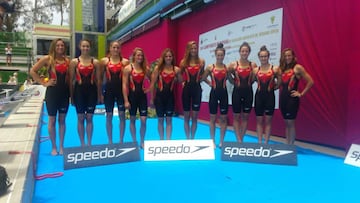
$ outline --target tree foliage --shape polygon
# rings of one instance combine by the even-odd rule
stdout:
[[[28,31],[32,30],[35,23],[40,23],[49,24],[53,21],[54,13],[59,13],[60,17],[60,25],[67,23],[69,23],[65,21],[69,19],[66,15],[70,14],[70,4],[72,0],[13,0],[15,7],[15,12],[8,15],[4,23],[7,27],[6,30],[7,32],[18,31]],[[122,7],[126,0],[106,0],[106,10],[118,10]]]
[[[19,0],[14,0],[15,10],[16,11],[12,13],[10,13],[6,14],[6,16],[4,20],[4,24],[6,28],[5,31],[6,32],[10,32],[14,31],[17,26],[19,25],[18,20],[21,14],[19,13],[21,12],[16,12],[17,11],[23,7],[21,6],[23,5],[19,4]]]
[[[51,9],[52,7],[52,11],[60,13],[60,25],[62,25],[64,24],[65,14],[69,14],[70,12],[70,0],[45,0],[49,2],[53,2]]]
[[[106,6],[107,10],[117,10],[121,8],[121,7],[125,2],[125,0],[107,0],[106,2]]]
[[[15,12],[8,15],[6,19],[5,24],[8,28],[6,30],[10,32],[13,31],[25,30],[26,31],[32,30],[35,23],[51,24],[54,17],[54,13],[60,13],[60,24],[63,25],[65,19],[69,19],[65,17],[66,12],[68,15],[70,8],[70,0],[14,0],[15,6]]]

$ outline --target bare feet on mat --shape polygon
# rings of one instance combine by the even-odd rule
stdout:
[[[52,149],[51,154],[52,156],[56,156],[58,153],[56,149]]]

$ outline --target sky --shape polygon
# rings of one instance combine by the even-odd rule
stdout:
[[[56,25],[60,25],[61,17],[60,18],[60,13],[56,12],[55,11],[53,19],[51,24]],[[64,25],[69,25],[68,18],[69,20],[69,15],[67,12],[65,15],[65,20],[63,24]],[[19,20],[20,24],[24,21],[23,17],[20,16]],[[24,28],[20,27],[18,31],[24,31]],[[34,7],[35,0],[29,0],[33,2],[32,8],[33,7]]]
[[[52,23],[54,25],[60,25],[61,17],[60,18],[60,13],[55,12],[54,15]],[[33,7],[35,7],[35,0],[31,0],[33,3]],[[63,24],[64,25],[68,25],[69,23],[65,21]],[[65,16],[70,14],[66,14],[63,16]],[[68,19],[68,17],[65,17],[65,19]]]
[[[60,25],[61,19],[60,13],[54,13],[54,15],[52,23],[54,25]],[[63,22],[63,25],[69,25],[69,23],[67,21],[68,17],[65,17],[65,22]],[[65,14],[65,16],[68,15],[70,14]]]

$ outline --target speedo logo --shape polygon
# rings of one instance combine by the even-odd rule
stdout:
[[[350,157],[351,158],[355,159],[355,161],[359,161],[360,159],[360,152],[358,151],[353,151]]]
[[[182,144],[181,145],[173,146],[157,146],[149,147],[148,150],[148,154],[151,155],[155,156],[163,154],[189,154],[197,152],[204,149],[208,148],[210,146],[190,146]]]
[[[246,147],[226,147],[224,150],[224,155],[226,155],[230,157],[236,156],[253,157],[273,158],[289,154],[294,153],[294,151],[290,150],[280,150],[269,148],[265,148],[262,146],[258,148]]]
[[[67,156],[67,160],[65,160],[69,163],[77,164],[83,161],[100,160],[106,159],[117,158],[136,149],[135,147],[127,148],[117,148],[109,149],[107,146],[105,149],[101,150],[87,151],[83,152],[69,153]]]

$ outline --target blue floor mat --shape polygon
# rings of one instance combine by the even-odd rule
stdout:
[[[183,161],[143,162],[143,151],[141,151],[141,161],[135,162],[84,168],[63,171],[63,156],[50,156],[51,144],[49,140],[40,143],[38,159],[37,174],[57,172],[64,172],[64,176],[36,181],[33,199],[33,203],[46,202],[62,203],[67,202],[154,202],[158,203],[209,202],[213,203],[236,202],[351,202],[358,200],[357,190],[360,177],[360,169],[344,164],[343,159],[319,153],[308,149],[298,148],[298,166],[292,166],[261,164],[240,162],[226,162],[220,160],[220,148],[215,150],[216,160],[206,161]],[[80,144],[76,129],[76,116],[74,108],[70,107],[66,122],[67,128],[65,138],[65,147],[79,146]],[[94,115],[94,127],[93,144],[106,144],[105,115]],[[158,140],[157,127],[157,119],[147,119],[146,140]],[[175,117],[173,121],[173,139],[184,139],[183,119]],[[209,138],[209,126],[199,123],[196,138]],[[115,143],[119,141],[118,118],[114,117],[114,131],[113,135]],[[224,141],[235,141],[234,131],[228,130]],[[131,141],[128,120],[125,135],[125,141]],[[48,136],[46,123],[42,127],[40,136]],[[245,142],[257,142],[257,138],[250,136],[245,136]],[[219,128],[216,132],[217,142],[219,139]],[[42,120],[47,122],[47,117],[45,113]],[[137,120],[136,126],[141,125]]]

